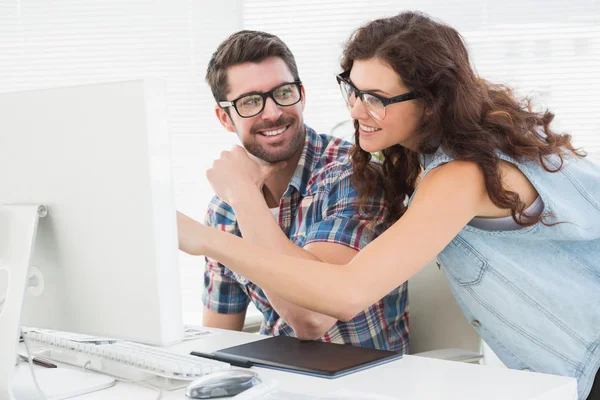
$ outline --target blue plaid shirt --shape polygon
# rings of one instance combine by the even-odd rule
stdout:
[[[358,195],[351,184],[352,167],[349,154],[352,144],[341,139],[316,133],[306,126],[306,141],[300,160],[288,187],[280,201],[278,223],[289,239],[300,248],[314,242],[329,242],[342,244],[359,251],[390,226],[384,221],[385,203],[382,190],[367,203],[368,216],[358,213]],[[338,322],[319,340],[408,353],[408,304],[406,283],[358,314],[349,322]],[[245,311],[251,300],[264,317],[261,327],[261,334],[295,336],[292,328],[282,319],[271,305],[261,288],[214,260],[207,258],[205,268],[203,302],[208,309],[224,314],[236,314]],[[241,236],[233,209],[215,196],[209,206],[205,222],[209,226]]]

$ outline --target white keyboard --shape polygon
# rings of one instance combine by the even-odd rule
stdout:
[[[127,341],[117,341],[106,344],[96,344],[81,342],[65,339],[55,335],[31,331],[25,334],[28,343],[33,342],[47,349],[42,353],[43,357],[101,372],[130,380],[148,380],[159,377],[182,381],[188,381],[213,372],[229,369],[230,364],[189,355],[176,354],[163,349]]]

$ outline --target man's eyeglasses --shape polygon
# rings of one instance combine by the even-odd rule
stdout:
[[[340,86],[341,93],[349,108],[353,107],[357,98],[359,98],[371,116],[378,120],[383,120],[386,115],[386,106],[392,104],[414,99],[417,98],[413,91],[395,97],[387,98],[371,92],[358,90],[348,79],[350,72],[346,71],[336,76],[337,81]]]
[[[284,83],[267,92],[254,92],[246,94],[232,101],[221,101],[217,104],[222,107],[233,107],[242,118],[249,118],[257,115],[262,112],[265,106],[267,98],[271,98],[277,105],[285,107],[294,105],[301,100],[301,88],[302,84],[300,80],[289,83]]]

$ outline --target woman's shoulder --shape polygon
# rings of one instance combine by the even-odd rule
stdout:
[[[458,191],[474,196],[478,198],[486,193],[484,175],[478,164],[472,161],[450,160],[433,169],[424,171],[418,189],[424,195],[443,195]]]

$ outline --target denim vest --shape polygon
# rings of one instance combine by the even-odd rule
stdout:
[[[531,162],[519,162],[500,154],[502,159],[515,164],[536,188],[545,205],[544,214],[551,213],[555,217],[548,222],[563,222],[555,226],[536,225],[512,231],[485,231],[467,225],[440,253],[437,259],[448,279],[452,291],[463,312],[483,339],[509,368],[527,370],[573,377],[577,378],[579,399],[585,399],[590,391],[595,375],[600,367],[600,166],[586,159],[566,158],[562,169],[555,173],[548,173],[538,164]],[[435,154],[422,156],[424,175],[433,169],[454,159],[439,148]],[[550,170],[560,165],[560,159],[554,155],[547,159]]]

